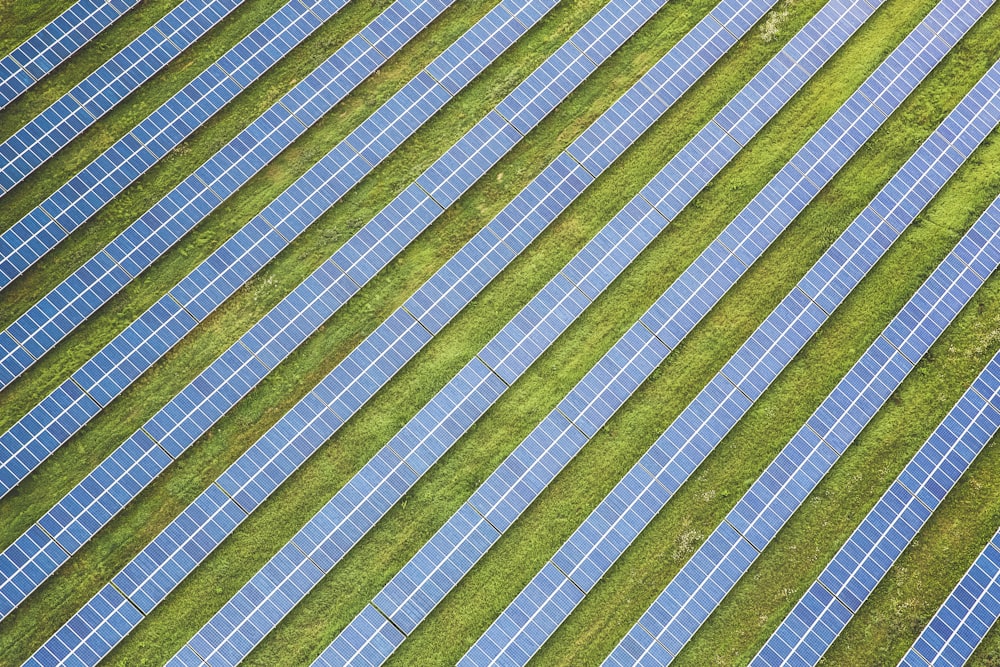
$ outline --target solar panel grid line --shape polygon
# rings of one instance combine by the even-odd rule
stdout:
[[[5,159],[0,168],[0,195],[6,193],[44,162],[177,56],[241,4],[242,0],[185,0],[176,7],[12,136],[0,144],[0,155]]]
[[[646,332],[645,341],[636,341],[640,347],[652,344],[654,340],[651,334],[640,326],[638,328]],[[469,507],[474,507],[490,521],[496,526],[500,526],[496,519],[483,510],[483,507],[478,507],[474,504]],[[626,368],[620,368],[615,370],[615,374],[622,375],[627,374],[630,369]],[[380,604],[376,600],[376,606],[382,609],[388,608],[386,604]],[[395,623],[400,626],[400,623],[396,617],[392,617]],[[567,411],[563,409],[559,416],[565,415]],[[583,431],[578,431],[581,435],[588,430],[584,427]],[[637,330],[635,328],[629,333],[633,333]],[[656,356],[663,354],[661,351]],[[505,497],[510,494],[504,494]],[[640,333],[639,337],[642,337]],[[331,650],[337,650],[335,648]]]
[[[815,664],[842,630],[974,459],[1000,426],[1000,411],[994,405],[1000,392],[1000,381],[995,369],[1000,360],[994,358],[905,467],[891,486],[760,650],[751,664]],[[1000,259],[1000,200],[996,200],[949,256],[957,272],[963,267],[974,272],[979,282],[984,282]],[[970,259],[978,259],[982,265],[977,272],[960,256],[971,249]]]
[[[398,457],[401,455],[398,450],[394,450],[390,447],[388,451],[390,457],[396,458],[398,461]],[[486,367],[480,364],[480,368],[482,368],[485,372],[487,376],[492,376],[492,375]],[[407,467],[411,472],[416,468],[411,468]],[[216,640],[212,642],[213,646],[217,641],[217,637]],[[359,479],[356,476],[355,480]],[[305,550],[304,546],[302,550]],[[308,531],[302,531],[304,532],[302,533],[306,532]],[[330,566],[332,567],[332,562]]]
[[[139,0],[79,0],[0,60],[0,110],[57,67],[137,4]]]
[[[37,526],[48,532],[55,542],[73,553],[175,458],[179,456],[201,435],[360,288],[336,266],[328,261],[235,343],[111,455],[38,522]],[[0,556],[0,571],[7,575],[0,582],[0,600],[5,596],[8,604],[0,604],[0,614],[5,615],[10,604],[18,602],[57,566],[41,548],[21,548],[19,541]],[[526,30],[506,32],[504,16],[512,16],[504,6],[498,5],[434,62],[453,61],[452,67],[459,68],[467,64],[467,58],[454,58],[474,39],[477,45],[469,49],[508,47]],[[15,593],[9,589],[16,572],[33,564],[29,553],[45,561],[30,582],[22,581]],[[483,25],[504,35],[505,43],[484,39]],[[538,0],[537,4],[526,4],[526,8],[538,7],[547,11],[556,4],[550,0]],[[399,209],[398,202],[386,208],[390,213]],[[147,455],[137,457],[133,452],[137,447]],[[148,456],[161,450],[166,456],[155,455],[155,462]],[[15,568],[12,563],[20,560],[24,563]],[[486,60],[476,67],[485,67]]]
[[[832,393],[728,516],[727,521],[757,549],[762,549],[836,459],[838,454],[871,417],[913,365],[884,336],[880,336],[865,355]],[[671,584],[633,628],[608,660],[631,660],[652,646],[650,637],[655,637],[662,647],[675,654],[705,619],[715,604],[700,604],[697,595],[716,571],[716,564],[709,561],[708,569],[692,576],[682,568],[678,585]],[[983,97],[982,92],[994,85],[998,68],[994,66],[918,151],[928,153],[941,150],[935,138],[953,130],[950,120],[967,113],[969,105],[992,107],[991,117],[997,119],[995,95]],[[918,329],[907,333],[907,344],[913,344],[914,336],[923,335],[920,343],[924,351],[945,327],[938,322],[928,322],[925,317]],[[928,160],[941,169],[937,174],[927,169],[935,193],[958,165]],[[970,139],[982,140],[991,127],[964,128]],[[694,595],[683,592],[684,581],[692,581],[693,577],[703,582]],[[956,285],[960,291],[973,282],[967,270]],[[924,191],[911,196],[923,205],[930,196]],[[814,417],[825,412],[840,416],[825,422]],[[906,165],[898,172],[901,181],[911,177]],[[694,603],[701,610],[700,617],[690,615]],[[936,307],[951,308],[952,304],[927,302]],[[851,412],[857,409],[865,410],[863,417],[857,418]],[[920,209],[911,209],[905,214],[912,219]],[[797,479],[788,469],[804,475],[806,479]],[[971,290],[961,294],[962,299],[971,298]],[[902,322],[907,314],[904,310],[896,321]],[[895,191],[888,184],[882,193]],[[699,568],[693,556],[691,569]],[[920,160],[911,159],[907,165],[918,164]],[[843,416],[844,412],[852,418],[849,424]],[[953,271],[953,267],[945,266],[941,270]],[[949,323],[954,311],[944,319]],[[871,400],[866,395],[866,391],[873,392]],[[749,561],[742,566],[744,572],[749,566]]]
[[[351,393],[358,390],[357,386],[352,386],[353,378],[348,377],[345,382],[335,371],[320,388],[329,398],[326,400],[314,399],[311,404],[309,399],[301,401],[297,408],[293,409],[293,416],[295,420],[301,420],[295,410],[305,410],[308,414],[306,427],[310,428],[314,427],[320,418],[329,419],[335,419],[334,415],[327,410],[325,417],[322,413],[323,408],[316,405],[316,401],[327,403],[335,399],[348,402],[348,405],[354,404],[355,408],[360,405],[358,397]],[[145,603],[155,604],[167,590],[155,583],[154,578],[163,576],[164,569],[153,570],[136,562],[142,560],[138,558],[132,562],[134,566],[131,570],[128,566],[123,572],[123,577],[116,578],[116,584],[123,590],[133,597],[137,594],[133,591],[136,576],[148,578],[150,588],[141,592],[140,596],[145,598]],[[399,320],[395,321],[397,327],[402,327],[402,332],[397,331],[397,335],[408,337],[407,340],[412,340],[412,336],[417,335],[422,331],[426,336],[426,331],[410,317],[411,324],[408,325]],[[192,563],[184,565],[175,561],[171,566],[171,571],[183,570],[184,567],[190,567]],[[316,448],[322,441],[309,443],[299,440],[296,446],[301,447],[306,446]],[[275,478],[260,476],[257,481],[268,479],[267,484],[272,486],[279,482]],[[279,469],[275,466],[268,470],[261,470],[262,474],[270,475],[279,473]],[[247,495],[241,500],[241,504],[253,503],[255,498],[251,495]],[[635,11],[649,11],[649,4],[648,6],[636,8]],[[381,382],[385,381],[389,376],[383,372],[382,371]],[[554,106],[560,98],[550,99],[550,103]],[[154,551],[161,550],[154,540]],[[279,432],[281,428],[272,429],[271,434]],[[303,451],[297,450],[294,455],[300,456]],[[367,353],[363,352],[361,355],[363,359]],[[288,463],[287,455],[283,462]],[[300,458],[299,463],[304,459]],[[317,433],[313,431],[313,436]]]
[[[285,239],[294,238],[370,171],[367,160],[350,145],[351,136],[365,131],[373,138],[383,137],[398,145],[449,99],[443,89],[419,74],[400,96],[407,99],[407,93],[416,90],[412,106],[401,105],[395,96],[380,109],[215,251],[155,304],[124,330],[0,438],[0,444],[17,455],[0,465],[0,487],[7,491],[91,417],[114,398],[289,243]],[[76,383],[92,398],[88,414],[68,426],[46,420],[45,405],[66,402],[63,393],[75,394]],[[386,108],[398,111],[393,123],[387,123]],[[388,145],[380,149],[381,156],[388,155]],[[442,9],[445,3],[434,0],[435,5]],[[32,447],[42,450],[37,454],[29,451]],[[403,126],[405,132],[397,132],[397,125]]]
[[[965,664],[1000,616],[1000,531],[994,535],[964,574],[899,663],[901,667],[949,666],[956,667]]]

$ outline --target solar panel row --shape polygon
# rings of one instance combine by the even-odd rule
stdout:
[[[751,249],[740,256],[749,267],[847,162],[950,49],[985,9],[985,4],[963,3],[960,7],[947,0],[937,5],[928,15],[720,235],[728,240],[722,248],[712,243],[677,282],[688,287],[698,284],[695,294],[712,283],[727,290],[746,269],[727,272],[724,278],[716,278],[730,247]],[[658,442],[650,453],[627,474],[473,646],[462,660],[463,664],[523,664],[540,648],[637,536],[702,459],[694,453],[680,457],[681,469],[655,463]],[[659,441],[681,444],[705,430],[719,438],[743,414],[726,405],[727,392],[718,393],[726,379],[719,375],[688,407]],[[717,300],[707,295],[699,306],[689,306],[676,296],[667,299],[687,321],[697,322]],[[940,39],[931,27],[958,23],[962,30]],[[746,243],[758,228],[768,229],[768,237],[758,236],[756,243]],[[703,453],[712,449],[710,443],[703,443]],[[772,341],[781,338],[772,330]],[[776,316],[778,327],[784,322]]]
[[[224,475],[141,553],[106,588],[125,594],[133,605],[148,612],[232,530],[247,513],[243,506],[252,496],[243,495],[240,505],[227,497],[220,485],[227,483]],[[660,4],[613,2],[584,28],[583,35],[592,35],[594,41],[581,50],[571,45],[576,54],[566,63],[566,50],[562,49],[502,103],[519,119],[522,127],[529,130],[546,106],[553,107],[596,67],[593,61],[610,44],[620,43],[659,8]],[[34,659],[45,661],[60,660],[93,633],[115,620],[96,621],[92,605],[88,604],[37,652]],[[332,410],[316,414],[317,403],[326,410],[329,402],[317,399],[269,431],[273,438],[301,426],[302,415],[315,425],[320,419],[339,422]],[[286,456],[277,462],[270,460],[270,443],[266,435],[255,447],[260,463],[256,482],[270,483],[269,475],[280,473],[292,460]],[[294,445],[306,446],[313,433],[308,427]],[[601,24],[610,15],[620,14],[618,20],[606,25]],[[297,451],[290,447],[284,454],[297,457]],[[345,403],[353,399],[345,392]],[[240,462],[252,460],[245,457]]]
[[[62,63],[125,13],[138,4],[138,0],[79,0],[41,29],[0,60],[0,110]]]
[[[0,145],[0,195],[6,193],[43,163],[171,61],[241,4],[244,0],[184,0],[179,5],[27,124]]]
[[[958,667],[968,660],[1000,615],[1000,531],[986,546],[919,636],[900,663],[900,667]]]
[[[279,100],[79,269],[0,333],[0,389],[20,375],[133,280],[247,182],[406,43],[452,3],[423,0],[398,0]]]
[[[44,201],[0,236],[0,290],[7,285],[84,223],[310,35],[346,4],[347,0],[291,0],[128,132]],[[33,319],[21,318],[20,324],[7,330],[7,334],[36,359],[46,352],[79,321],[73,321],[74,312],[61,313],[63,302],[57,301],[46,309],[36,310]],[[105,252],[84,276],[84,280],[106,273],[109,266],[124,258]],[[116,267],[118,282],[127,282],[136,275],[131,267]],[[40,332],[53,315],[71,321]],[[207,197],[214,204],[213,197],[195,190],[187,195]],[[16,366],[4,369],[14,376],[24,369]],[[115,284],[110,287],[112,293],[121,287]],[[31,340],[36,334],[43,344]],[[61,296],[71,298],[73,292]]]
[[[995,357],[936,429],[772,635],[751,663],[758,666],[785,665],[815,665],[872,592],[975,458],[1000,428],[1000,382],[1000,357]],[[967,268],[982,278],[988,277],[1000,262],[1000,200],[997,200],[940,267],[958,277]],[[939,281],[931,285],[925,296],[940,298],[948,286]]]
[[[403,465],[390,445],[339,493],[336,498],[305,527],[296,538],[245,586],[191,641],[176,659],[181,662],[202,659],[228,661],[257,643],[312,587],[293,574],[300,568],[313,568],[317,562],[323,572],[328,571],[347,550],[405,490],[405,486],[395,484],[393,465]],[[663,112],[668,105],[722,54],[717,45],[701,44],[712,31],[729,33],[718,20],[725,19],[730,28],[743,34],[770,6],[763,2],[755,9],[730,3],[722,6],[693,31],[580,137],[569,150],[577,154],[579,150],[602,151],[600,160],[611,161]],[[393,358],[393,369],[380,368],[365,396],[354,395],[354,401],[364,401],[388,376],[388,371],[400,367],[424,341],[413,344],[404,337],[393,341],[401,350],[385,349]],[[335,524],[350,531],[348,536],[328,532],[334,513],[341,518]],[[383,484],[393,486],[392,492],[375,495],[371,490]],[[358,492],[367,497],[364,502],[353,504]],[[726,49],[736,40],[730,36],[723,39]],[[303,549],[312,554],[309,561],[302,554]],[[360,385],[365,385],[364,374],[372,371],[364,369]],[[348,522],[343,519],[352,513],[356,518]],[[367,507],[368,502],[377,502],[378,508]],[[389,324],[398,324],[399,319],[391,319]],[[366,491],[358,489],[359,479]],[[400,310],[398,318],[408,317]],[[594,166],[598,174],[604,168]],[[327,438],[332,431],[321,434]],[[263,498],[253,497],[253,503]]]
[[[306,280],[130,437],[28,531],[0,555],[0,618],[6,615],[130,501],[252,389],[258,382],[360,288],[334,264],[328,262],[311,278]],[[501,2],[424,70],[461,88],[528,30]],[[555,5],[555,0],[537,0],[523,4],[517,11],[529,26]],[[450,75],[460,72],[461,80]],[[391,214],[399,207],[386,209]]]
[[[934,284],[913,298],[832,392],[633,627],[608,659],[608,664],[631,664],[640,658],[652,664],[669,663],[729,591],[836,460],[899,384],[983,280],[966,270],[946,294],[932,295],[941,288]],[[832,312],[1000,120],[1000,62],[984,76],[822,258],[812,268],[795,288],[809,298],[793,297],[800,305],[782,304],[787,316],[806,325]],[[769,359],[793,352],[796,333],[785,340],[768,342],[769,353],[762,357],[757,342],[744,347],[724,368],[725,377],[754,397],[754,377],[765,377],[775,362]],[[757,330],[765,341],[768,332]]]
[[[0,451],[11,455],[0,464],[0,489],[4,494],[108,404],[336,202],[453,96],[429,75],[422,73],[365,121],[167,293],[0,437]],[[433,18],[421,12],[410,15],[383,39],[410,39],[419,25]],[[422,0],[427,8],[442,9],[447,4],[441,0]]]
[[[417,474],[427,469],[473,420],[463,424],[458,420],[478,417],[555,336],[561,319],[572,321],[650,239],[644,236],[666,224],[741,148],[716,149],[720,136],[739,135],[749,140],[874,11],[866,2],[851,6],[833,1],[820,12],[644,190],[645,196],[634,199],[610,227],[612,235],[601,234],[570,263],[567,273],[553,281],[537,302],[532,302],[459,376],[463,383],[476,376],[497,375],[489,387],[475,386],[464,395],[445,394],[454,406],[436,405],[423,431],[424,441],[413,437],[389,443]],[[378,594],[371,605],[393,622],[379,637],[365,636],[350,625],[320,658],[332,664],[362,656],[372,662],[377,656],[370,642],[400,644],[497,539],[599,427],[614,408],[669,351],[650,334],[644,338],[634,328],[501,465],[445,525]],[[624,383],[614,385],[614,395],[587,395],[600,384],[615,379]],[[675,208],[670,216],[656,213],[647,201],[662,203],[669,200]],[[613,243],[630,224],[640,231],[626,245]]]

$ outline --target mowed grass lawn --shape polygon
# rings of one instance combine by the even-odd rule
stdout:
[[[248,658],[247,665],[308,665],[934,6],[933,0],[890,0]],[[1000,10],[993,8],[392,657],[392,665],[453,664],[1000,55]],[[822,0],[783,0],[520,257],[237,530],[107,658],[108,664],[162,665],[823,6]],[[672,0],[548,118],[283,364],[0,625],[0,665],[21,663],[305,393],[311,388],[716,4],[710,0]],[[536,664],[598,664],[1000,190],[1000,134],[993,133],[538,654]],[[0,503],[0,543],[4,548],[407,185],[604,4],[602,0],[565,0],[392,156]],[[986,362],[1000,348],[1000,279],[991,278],[677,660],[682,665],[746,664]],[[333,146],[496,3],[493,0],[461,0],[137,280],[0,395],[0,428],[5,430]],[[832,665],[895,664],[1000,523],[1000,448],[993,441],[839,639],[825,660]],[[388,5],[390,0],[355,1],[0,296],[0,326],[8,325]],[[0,229],[7,228],[282,4],[251,0],[1,201]],[[0,115],[0,137],[6,137],[176,4],[168,0],[146,0]],[[19,0],[0,6],[0,24],[17,23],[0,50],[8,51],[68,5]],[[1000,632],[993,630],[974,658],[975,665],[1000,662]]]

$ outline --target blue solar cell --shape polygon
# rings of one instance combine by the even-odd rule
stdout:
[[[135,0],[111,2],[99,2],[88,0],[82,0],[73,5],[15,49],[0,61],[0,109],[50,72],[93,38],[113,23],[122,15],[137,4]]]
[[[26,598],[39,584],[68,559],[69,555],[38,526],[33,526],[0,554],[0,614],[5,616]]]
[[[752,400],[757,400],[804,345],[819,329],[827,315],[799,290],[795,289],[788,294],[724,366],[721,373],[738,387]]]
[[[708,538],[671,582],[667,588],[641,617],[638,624],[672,654],[676,654],[691,634],[701,625],[726,589],[746,571],[758,552],[731,526],[724,522]]]
[[[627,634],[606,659],[604,664],[616,667],[626,667],[662,665],[672,662],[673,656],[644,629],[637,624]]]
[[[489,520],[490,524],[500,531],[506,530],[586,442],[586,438],[574,425],[557,411],[548,415],[510,456],[496,469],[470,498],[469,504]]]
[[[130,438],[39,520],[38,524],[69,553],[73,554],[103,526],[135,494],[171,462],[170,457],[152,440],[140,430]]]
[[[747,268],[728,251],[717,239],[681,274],[647,311],[640,319],[666,346],[675,347],[708,312],[738,279]]]
[[[640,192],[665,218],[671,221],[742,147],[716,123],[708,123]]]
[[[262,638],[258,626],[266,626],[285,615],[291,606],[290,601],[299,597],[317,583],[324,574],[310,559],[292,544],[287,544],[255,575],[189,643],[186,648],[200,656],[207,664],[220,663],[230,665],[238,664],[247,651],[247,647],[255,645]]]
[[[735,43],[735,37],[714,20],[701,22],[689,33],[608,111],[573,142],[567,151],[592,173],[599,173],[608,167],[625,148],[633,142],[672,104],[676,101],[687,87],[702,74]]]
[[[0,188],[9,189],[20,181],[138,86],[240,4],[240,0],[217,0],[208,3],[186,0],[150,28],[3,143],[0,152],[9,160],[0,171]],[[176,40],[183,35],[182,44]]]
[[[373,165],[382,161],[407,137],[442,107],[452,95],[425,72],[420,72],[372,115],[370,122],[365,122],[347,137],[345,141]]]
[[[535,14],[528,18],[527,25],[518,20],[512,13],[514,6],[501,2],[473,27],[452,44],[426,68],[426,72],[451,93],[455,94],[473,80],[484,67],[505,50],[507,45],[517,39],[527,31],[527,26],[537,21],[544,12],[535,2],[526,4]]]
[[[869,208],[865,209],[810,270],[799,283],[799,288],[813,299],[827,313],[833,312],[874,264],[881,255],[898,237],[898,231],[886,224]]]
[[[850,538],[820,575],[818,581],[837,596],[842,603],[853,613],[857,610],[930,515],[930,511],[911,494],[900,482],[896,481],[882,497]]]
[[[109,583],[101,589],[84,607],[82,612],[75,616],[58,630],[53,637],[23,664],[35,667],[47,667],[54,664],[95,665],[109,652],[111,647],[136,626],[143,617],[141,612],[133,606],[125,596]]]
[[[905,306],[884,334],[885,338],[907,358],[914,363],[922,357],[934,341],[954,318],[967,300],[982,284],[984,280],[973,272],[955,254],[949,254],[945,261],[921,287]]]
[[[603,8],[575,34],[569,40],[595,62],[601,62],[608,58],[622,43],[659,10],[662,4],[656,0],[612,0]]]
[[[435,220],[444,211],[418,184],[412,184],[337,250],[330,260],[360,285],[364,284]]]
[[[460,196],[523,137],[495,111],[491,111],[417,179],[417,184],[442,207],[446,208],[456,201]]]
[[[566,153],[560,153],[516,198],[488,223],[482,233],[490,232],[489,238],[498,238],[517,253],[521,252],[581,193],[595,178]]]
[[[590,300],[561,275],[557,274],[507,325],[479,352],[478,357],[508,384],[512,384],[541,354],[591,302]]]
[[[969,2],[963,2],[959,0],[945,0],[941,5],[941,11],[936,12],[933,16],[933,20],[930,24],[940,38],[946,40],[950,46],[955,44],[975,22],[978,17],[988,8],[988,4],[980,0],[973,0]],[[976,10],[975,14],[970,10],[963,11],[963,5],[970,5]]]
[[[601,229],[593,240],[573,258],[562,272],[591,299],[596,298],[669,223],[643,199],[635,198]]]
[[[433,334],[437,333],[514,258],[515,253],[487,227],[481,231],[451,258],[405,302],[404,307]]]
[[[330,571],[373,525],[380,516],[399,500],[418,478],[418,474],[388,447],[384,447],[290,540],[305,553],[325,572]]]
[[[541,646],[541,638],[546,637],[555,630],[554,618],[565,618],[583,598],[583,593],[552,564],[548,562],[539,573],[511,605],[511,623],[495,623],[484,636],[478,650],[474,647],[458,664],[465,666],[494,664],[491,654],[502,652],[510,656],[519,664],[524,664]]]
[[[998,533],[979,555],[914,643],[901,664],[948,664],[960,665],[966,662],[1000,614],[1000,533]]]
[[[371,605],[367,605],[355,619],[323,652],[316,660],[314,664],[326,667],[339,667],[346,664],[382,664],[401,643],[405,637],[386,617]]]
[[[552,558],[552,562],[584,592],[588,593],[609,568],[635,538],[641,529],[666,502],[671,493],[643,465],[635,465],[573,534]],[[559,617],[560,622],[566,617]]]
[[[787,624],[780,627],[780,633],[775,633],[755,659],[754,664],[773,665],[782,664],[784,659],[789,659],[798,664],[815,664],[826,648],[849,621],[852,613],[845,607],[821,585],[817,583],[812,585],[786,618]]]
[[[195,500],[192,504],[129,563],[113,580],[114,586],[125,594],[132,603],[146,614],[168,594],[246,515],[218,486],[212,485]]]
[[[496,529],[478,512],[468,504],[463,505],[380,592],[373,601],[373,605],[384,613],[403,632],[410,633],[457,582],[460,577],[500,536]],[[446,566],[453,560],[467,567]]]
[[[808,427],[817,434],[838,453],[842,453],[857,436],[864,426],[884,403],[914,365],[904,357],[883,337],[879,337],[853,367],[807,422]]]
[[[630,328],[559,404],[558,409],[589,437],[593,437],[600,428],[671,351],[640,322]]]
[[[572,44],[567,43],[562,46],[529,76],[497,106],[497,112],[515,127],[522,134],[526,134],[573,90],[597,68],[596,64]],[[606,5],[601,11],[619,11],[613,4]]]
[[[410,467],[421,474],[430,468],[486,410],[507,388],[506,384],[498,377],[478,358],[474,358],[443,388],[390,440],[388,447],[405,459]]]

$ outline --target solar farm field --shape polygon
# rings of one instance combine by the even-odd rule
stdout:
[[[1000,113],[1000,9],[988,0],[62,0],[12,0],[0,9],[0,665],[896,665],[1000,665]]]

